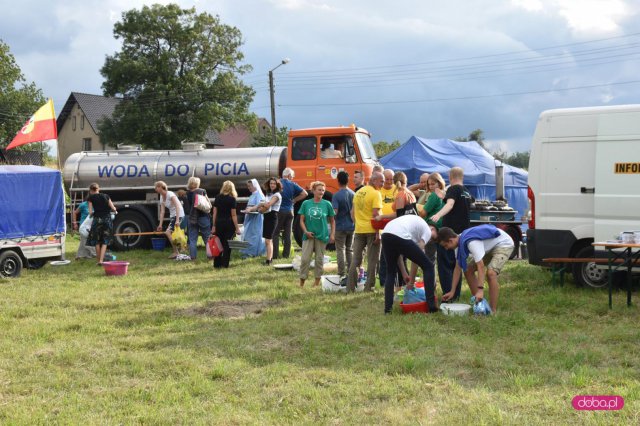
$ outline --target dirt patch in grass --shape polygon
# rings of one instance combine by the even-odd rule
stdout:
[[[229,300],[223,301],[209,302],[207,305],[188,308],[183,311],[183,314],[189,316],[201,316],[221,318],[240,319],[244,318],[250,315],[260,315],[266,308],[281,304],[281,301],[275,300]]]

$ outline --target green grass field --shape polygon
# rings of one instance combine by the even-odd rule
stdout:
[[[608,310],[606,290],[578,289],[570,282],[562,288],[552,288],[549,273],[522,261],[511,261],[501,277],[502,285],[499,316],[488,318],[383,314],[383,293],[350,295],[324,294],[317,288],[298,288],[296,272],[263,267],[261,259],[243,261],[235,257],[229,270],[216,270],[203,258],[186,264],[165,259],[169,252],[139,251],[117,253],[118,259],[131,261],[128,276],[107,278],[94,261],[74,261],[70,265],[23,271],[21,279],[0,281],[0,424],[459,424],[640,424],[639,295],[634,294],[634,306],[627,308],[625,292],[615,293],[613,310]],[[574,395],[622,395],[626,404],[621,411],[575,411],[570,403]],[[78,240],[67,238],[67,258],[74,258]],[[463,297],[470,297],[465,283]]]

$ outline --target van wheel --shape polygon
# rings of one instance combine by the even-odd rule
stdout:
[[[11,250],[7,250],[0,254],[0,276],[6,278],[16,278],[20,276],[23,267],[23,263],[21,258],[17,252]]]
[[[572,267],[572,272],[575,282],[580,286],[586,286],[594,288],[601,288],[608,285],[608,273],[606,270],[598,268],[596,263],[590,262],[588,263],[575,263]],[[577,258],[594,257],[594,249],[590,246],[585,246],[576,253],[575,257]]]
[[[302,247],[302,239],[303,235],[300,223],[300,215],[296,214],[293,221],[293,233],[294,239],[299,246]],[[332,244],[327,244],[326,249],[328,251],[335,251],[335,243],[330,243]],[[329,228],[330,230],[330,225]]]
[[[300,215],[296,214],[294,217],[293,222],[293,235],[294,239],[300,248],[301,246],[302,248],[302,238],[303,236],[300,223]]]

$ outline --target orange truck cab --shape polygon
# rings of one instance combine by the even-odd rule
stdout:
[[[287,166],[295,171],[295,181],[306,190],[313,181],[324,181],[327,191],[334,193],[339,189],[337,178],[338,172],[345,171],[349,173],[350,179],[349,187],[354,190],[353,177],[355,171],[361,171],[365,177],[367,183],[371,175],[373,166],[379,163],[368,131],[353,125],[347,126],[290,130],[288,138]]]

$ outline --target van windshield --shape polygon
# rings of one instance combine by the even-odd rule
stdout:
[[[377,161],[377,157],[372,143],[369,136],[363,133],[355,133],[358,146],[361,156],[363,160],[369,159]]]

